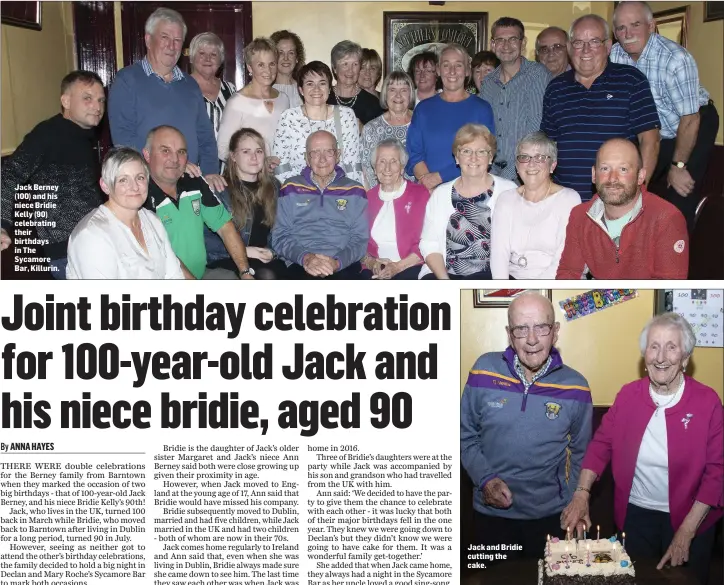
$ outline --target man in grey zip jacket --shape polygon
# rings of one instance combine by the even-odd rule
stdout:
[[[509,309],[507,330],[510,345],[505,352],[490,352],[478,358],[470,373],[463,393],[461,407],[461,452],[462,462],[474,485],[474,506],[477,543],[483,545],[522,545],[522,551],[505,551],[509,558],[517,556],[540,557],[543,552],[547,535],[561,537],[560,514],[570,500],[578,480],[582,459],[591,437],[592,402],[587,381],[582,375],[564,364],[558,351],[553,347],[557,340],[559,327],[550,300],[536,293],[525,293],[514,300]],[[477,558],[468,552],[468,559]]]
[[[360,260],[365,254],[368,245],[369,233],[366,192],[361,184],[348,178],[338,163],[340,154],[335,136],[327,131],[320,130],[311,134],[307,139],[305,156],[307,163],[301,174],[285,181],[280,191],[272,236],[277,254],[287,262],[290,278],[329,278],[352,279],[359,277],[361,269]]]

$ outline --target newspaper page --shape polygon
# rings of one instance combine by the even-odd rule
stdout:
[[[356,583],[430,585],[457,582],[458,399],[456,385],[458,338],[458,299],[443,288],[426,292],[398,287],[329,288],[301,285],[294,291],[260,287],[251,294],[239,294],[239,284],[200,289],[137,283],[114,292],[99,281],[42,290],[26,282],[2,289],[3,371],[0,473],[0,581],[10,584],[182,583],[272,585]]]

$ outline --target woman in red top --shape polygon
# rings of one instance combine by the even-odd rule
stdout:
[[[562,527],[579,526],[583,521],[590,528],[589,507],[590,488],[611,461],[614,484],[614,518],[618,528],[626,533],[625,547],[632,558],[653,557],[660,559],[658,569],[668,562],[673,566],[688,563],[703,585],[707,582],[716,521],[721,518],[724,501],[724,457],[722,404],[716,392],[684,374],[695,344],[695,335],[689,323],[677,313],[667,313],[653,318],[642,331],[640,343],[648,377],[628,384],[621,389],[587,449],[578,484],[572,500],[561,516]]]

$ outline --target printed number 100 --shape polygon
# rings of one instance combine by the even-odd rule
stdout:
[[[108,380],[116,378],[119,373],[119,350],[113,343],[105,343],[96,348],[92,343],[83,343],[75,347],[73,343],[62,346],[65,363],[65,379],[73,379],[77,375],[80,379],[91,380],[98,375],[102,378]]]

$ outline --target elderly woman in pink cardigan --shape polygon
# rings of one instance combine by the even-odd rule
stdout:
[[[591,524],[588,509],[591,485],[611,461],[614,484],[614,519],[619,529],[625,532],[625,546],[631,558],[659,558],[659,570],[668,562],[673,566],[687,563],[702,584],[707,584],[716,521],[721,518],[724,501],[724,457],[722,404],[716,392],[685,374],[695,343],[695,335],[689,323],[677,313],[667,313],[653,318],[644,329],[639,340],[648,376],[626,385],[621,389],[587,449],[577,487],[571,502],[561,515],[561,528]]]
[[[367,192],[370,235],[367,252],[362,261],[364,267],[363,276],[374,279],[396,279],[417,280],[423,261],[419,246],[426,207],[430,195],[427,188],[404,179],[403,174],[409,156],[402,145],[396,138],[388,138],[380,141],[371,154],[370,162],[380,183]]]

